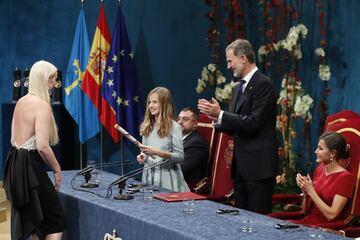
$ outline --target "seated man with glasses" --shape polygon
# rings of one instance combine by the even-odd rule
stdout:
[[[205,176],[206,172],[206,166],[208,158],[209,150],[207,144],[203,138],[199,134],[196,129],[197,129],[199,114],[196,110],[189,107],[185,107],[180,113],[178,117],[178,122],[181,127],[183,136],[184,156],[184,160],[181,164],[181,166],[185,179],[189,186],[195,185],[198,182]]]

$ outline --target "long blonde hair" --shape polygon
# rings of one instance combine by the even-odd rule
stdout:
[[[156,87],[148,94],[147,99],[146,111],[145,113],[144,120],[140,127],[140,135],[148,137],[151,132],[156,125],[158,126],[157,133],[159,137],[164,137],[169,135],[171,131],[175,117],[175,109],[172,98],[171,92],[167,88],[163,87]],[[157,94],[160,107],[160,110],[157,122],[155,116],[151,115],[149,108],[149,99],[152,94]]]
[[[50,104],[50,96],[48,88],[48,80],[55,75],[58,69],[52,64],[46,61],[41,60],[35,63],[31,68],[29,76],[29,93],[36,96]],[[51,145],[53,145],[59,142],[58,129],[54,117],[53,112],[51,112],[50,127],[50,132],[49,141]]]

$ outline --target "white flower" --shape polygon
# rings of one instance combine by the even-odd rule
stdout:
[[[204,81],[208,81],[208,80],[209,76],[208,78],[209,72],[206,67],[204,67],[201,73],[201,79]]]
[[[295,88],[297,90],[302,90],[302,85],[300,81],[296,81]]]
[[[302,95],[302,99],[303,103],[309,106],[311,106],[313,102],[313,99],[307,94],[303,96]]]
[[[198,79],[198,84],[196,88],[195,88],[197,93],[200,93],[204,91],[206,87],[206,84],[204,80],[200,79]]]
[[[216,65],[212,63],[210,63],[209,65],[208,63],[207,69],[211,72],[213,72],[217,70]]]
[[[294,54],[294,55],[297,59],[301,59],[302,57],[301,49],[298,42],[299,42],[299,37],[306,38],[308,31],[305,25],[301,24],[296,25],[298,26],[294,26],[290,28],[288,33],[285,39],[280,39],[277,43],[273,43],[273,50],[275,51],[279,51],[280,49],[284,49]],[[263,57],[267,55],[270,51],[266,50],[266,46],[264,45],[259,48],[258,53],[260,63],[263,59]]]
[[[279,94],[279,97],[277,103],[278,104],[282,101],[280,100],[286,99],[287,95],[287,93],[285,89],[282,89]]]
[[[309,116],[310,117],[311,120],[311,114],[309,115],[309,111],[311,106],[312,106],[313,100],[309,95],[306,95],[302,96],[297,96],[296,101],[294,107],[294,111],[296,115],[297,116],[302,117],[309,120]]]
[[[223,89],[219,88],[221,87],[216,87],[215,92],[215,96],[218,100],[223,101],[225,96],[224,95]]]
[[[330,80],[331,75],[330,68],[328,65],[320,64],[319,67],[319,78],[324,81],[326,81]]]
[[[306,38],[308,31],[308,30],[304,24],[298,24],[296,27],[298,30],[300,34],[301,32],[302,38]]]
[[[215,97],[220,101],[222,101],[230,99],[232,91],[235,85],[236,84],[232,81],[229,83],[224,85],[224,88],[216,87],[215,92]]]
[[[296,59],[301,59],[302,57],[302,53],[300,44],[296,45],[295,46],[293,52],[294,57],[296,57]]]
[[[287,78],[286,74],[281,83],[281,88],[285,88],[287,79]]]
[[[221,71],[217,70],[216,73],[216,77],[217,77],[216,81],[217,85],[224,83],[226,80],[224,76],[222,75]]]
[[[315,50],[315,54],[318,56],[325,57],[325,52],[323,48],[318,48],[316,49]]]
[[[201,74],[201,78],[198,79],[198,83],[196,89],[195,87],[197,94],[201,93],[206,89],[206,85],[208,84],[212,85],[216,85],[215,92],[215,97],[219,100],[221,101],[229,99],[231,97],[232,89],[234,86],[234,82],[232,81],[229,83],[224,85],[224,89],[220,87],[225,83],[226,83],[226,79],[222,73],[217,67],[215,63],[209,63],[209,64],[203,67]]]
[[[264,45],[260,47],[258,51],[258,58],[261,63],[263,60],[263,56],[267,55],[268,53],[266,50],[266,49],[265,45]]]

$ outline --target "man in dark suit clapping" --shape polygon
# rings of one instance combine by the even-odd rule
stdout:
[[[234,88],[231,111],[223,111],[214,97],[210,102],[204,99],[199,99],[198,106],[200,111],[213,119],[216,127],[219,131],[226,132],[232,135],[234,139],[234,150],[232,166],[232,170],[234,181],[235,203],[237,207],[259,213],[266,214],[271,212],[271,206],[272,192],[278,167],[276,131],[276,96],[271,79],[260,72],[257,67],[255,61],[255,54],[251,44],[247,40],[239,39],[229,45],[226,49],[227,68],[232,70],[235,77],[241,79],[238,85]]]
[[[180,113],[178,117],[178,122],[182,129],[183,138],[184,154],[184,161],[180,164],[186,181],[190,186],[195,184],[201,180],[205,175],[207,161],[209,152],[208,147],[205,141],[199,134],[196,129],[198,122],[198,112],[194,109],[188,107],[183,109]]]

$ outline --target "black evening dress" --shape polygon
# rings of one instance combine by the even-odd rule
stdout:
[[[15,146],[10,149],[7,157],[4,169],[4,186],[7,197],[12,204],[11,221],[11,240],[18,240],[26,239],[32,234],[36,234],[40,239],[44,239],[47,234],[63,232],[65,228],[65,216],[58,196],[53,184],[45,170],[46,165],[39,154],[36,148],[36,137],[34,136],[21,146]]]

